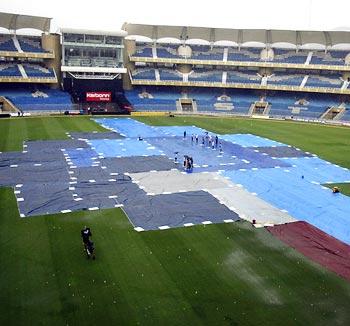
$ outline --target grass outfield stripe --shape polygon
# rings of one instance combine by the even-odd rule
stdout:
[[[209,227],[197,226],[172,229],[165,231],[136,232],[121,209],[114,209],[20,218],[13,189],[0,189],[0,303],[0,325],[48,324],[52,325],[81,324],[92,325],[117,324],[142,324],[241,325],[261,323],[268,325],[286,324],[319,325],[350,324],[350,313],[348,307],[350,300],[350,284],[306,259],[301,255],[272,237],[264,228],[256,229],[246,222],[214,224]],[[176,117],[152,120],[162,125],[179,124],[178,119],[210,129],[220,130],[224,133],[240,130],[252,131],[257,134],[270,133],[272,138],[284,137],[301,148],[310,147],[329,156],[328,160],[341,158],[349,167],[349,129],[336,128],[337,136],[332,128],[318,126],[319,134],[315,134],[295,123],[262,122],[237,119]],[[91,127],[100,130],[88,117],[44,118],[37,124],[37,118],[11,120],[10,143],[2,133],[7,128],[1,128],[4,120],[0,122],[0,146],[13,149],[16,143],[21,146],[23,139],[65,138],[65,131],[87,131]],[[96,261],[87,260],[82,250],[80,231],[85,224],[92,228],[97,257]],[[50,134],[46,137],[39,129],[46,128]],[[54,131],[50,131],[51,118]],[[296,144],[303,139],[305,144]],[[39,130],[33,132],[36,125]]]
[[[215,324],[225,316],[240,324],[251,323],[259,316],[271,325],[275,319],[277,311],[279,317],[292,324],[296,312],[299,319],[325,323],[331,319],[312,311],[304,303],[303,297],[327,299],[326,304],[332,310],[334,296],[324,296],[324,291],[337,291],[336,310],[349,298],[340,289],[347,284],[323,271],[315,274],[318,269],[288,248],[269,238],[264,240],[254,232],[249,224],[237,223],[226,225],[213,225],[209,228],[198,227],[169,230],[165,232],[128,232],[132,229],[124,214],[115,210],[105,210],[91,213],[81,212],[26,219],[21,231],[31,239],[45,227],[50,236],[48,241],[44,239],[39,243],[50,250],[53,261],[43,259],[46,265],[44,274],[31,274],[30,282],[22,282],[29,296],[21,296],[21,300],[33,300],[32,293],[39,299],[39,295],[46,297],[45,305],[36,308],[35,303],[30,306],[31,316],[58,325],[61,318],[70,324],[78,319],[86,323],[122,322],[139,319],[152,322],[156,319],[165,323],[174,318],[181,324],[189,323],[196,324],[202,323]],[[92,227],[97,256],[96,262],[87,261],[82,254],[79,231],[85,223]],[[18,234],[18,220],[12,216],[0,230],[11,238],[15,233],[23,240],[22,232]],[[51,316],[50,307],[55,304],[51,296],[47,297],[47,290],[59,295],[61,308],[58,316]],[[240,314],[251,307],[252,297],[256,308],[264,312],[260,316],[252,311],[249,316]],[[285,303],[274,309],[264,309],[272,299],[276,301],[276,297]],[[13,254],[0,251],[1,262],[6,254],[6,272],[11,265],[8,260]],[[153,314],[148,317],[144,315],[144,305],[154,307]],[[24,270],[20,269],[15,273],[20,280],[28,280]],[[25,314],[15,317],[18,324],[25,324]],[[23,246],[25,255],[30,255],[27,240]],[[10,297],[17,301],[18,292],[13,289]],[[324,278],[335,286],[336,290],[322,282]],[[31,225],[35,228],[35,232],[27,233]],[[71,309],[73,302],[80,310]],[[1,309],[12,309],[6,304]],[[0,212],[9,213],[2,209],[0,200]],[[8,298],[7,292],[0,295]],[[126,314],[130,314],[129,319],[124,319]],[[41,250],[36,254],[42,258]],[[276,287],[276,280],[282,287]],[[241,275],[251,275],[251,279]],[[94,314],[89,313],[93,308]]]
[[[69,139],[65,133],[67,130],[71,131],[80,132],[84,131],[89,132],[96,130],[100,132],[107,131],[88,117],[79,116],[75,117],[68,117],[60,116],[58,117],[37,117],[19,118],[3,119],[1,122],[0,134],[2,138],[0,142],[0,151],[22,151],[23,147],[23,140],[30,140],[53,139]]]

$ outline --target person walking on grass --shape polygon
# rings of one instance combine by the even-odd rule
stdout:
[[[81,230],[81,236],[83,243],[85,251],[86,250],[88,242],[90,241],[90,237],[92,237],[92,235],[91,231],[89,227],[85,226],[84,229]]]

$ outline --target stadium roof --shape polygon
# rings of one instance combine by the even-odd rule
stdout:
[[[301,31],[279,30],[247,29],[233,29],[215,28],[199,27],[177,26],[150,25],[124,23],[122,29],[128,32],[129,37],[135,35],[144,36],[151,39],[174,38],[181,40],[192,39],[201,39],[209,42],[226,41],[230,41],[240,45],[249,42],[258,42],[266,44],[282,43],[288,43],[296,45],[315,44],[319,44],[327,46],[332,46],[338,44],[350,44],[350,31]]]
[[[9,30],[17,30],[23,28],[28,28],[37,29],[41,31],[48,32],[50,29],[51,18],[35,16],[6,13],[0,12],[0,26]]]
[[[63,35],[63,33],[70,34],[82,34],[95,35],[114,36],[124,37],[127,36],[127,32],[123,30],[108,31],[104,30],[95,30],[85,29],[67,28],[60,28],[60,31]]]

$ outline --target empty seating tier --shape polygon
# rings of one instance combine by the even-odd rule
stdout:
[[[179,44],[147,43],[138,42],[136,45],[136,51],[131,57],[175,59],[186,59],[206,61],[214,60],[217,61],[251,62],[276,63],[282,64],[317,65],[330,65],[340,66],[346,64],[345,59],[350,52],[341,50],[322,51],[282,49],[283,48],[273,48],[268,55],[261,55],[264,48],[248,47],[244,47],[240,48],[236,47],[187,44],[183,45]],[[190,47],[190,51],[179,51],[180,46]],[[310,51],[312,54],[310,57]]]
[[[18,52],[31,53],[48,53],[42,48],[41,41],[41,37],[35,36],[20,36],[4,34],[0,35],[0,51]]]
[[[73,106],[72,105],[71,99],[69,94],[60,90],[39,88],[32,90],[27,87],[21,88],[0,88],[0,96],[3,96],[9,100],[19,109],[24,112],[38,112],[42,111],[49,112],[60,112],[68,110],[72,110]]]

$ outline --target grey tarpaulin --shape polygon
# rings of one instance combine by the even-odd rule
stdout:
[[[102,163],[114,172],[121,173],[130,172],[128,173],[146,172],[154,170],[159,171],[164,171],[173,169],[179,167],[179,164],[176,164],[171,160],[165,156],[149,156],[145,157],[141,156],[135,156],[133,157],[109,158],[103,159]]]
[[[72,132],[71,131],[70,136],[72,139],[88,139],[86,140],[95,139],[118,139],[125,138],[125,137],[115,132]]]
[[[196,191],[190,191],[174,193],[163,193],[150,196],[139,183],[131,178],[131,174],[154,171],[175,174],[174,182],[180,173],[182,181],[185,176],[178,171],[179,165],[164,155],[104,158],[97,153],[91,166],[76,166],[74,158],[70,158],[69,154],[79,150],[83,152],[90,148],[87,142],[73,139],[60,141],[32,141],[25,143],[22,152],[0,153],[0,186],[13,186],[15,192],[21,217],[66,212],[78,210],[92,210],[104,208],[123,207],[133,225],[146,230],[152,230],[161,227],[175,227],[190,224],[223,222],[225,220],[234,221],[239,219],[238,215],[221,203],[209,193],[200,189],[200,183],[195,187]],[[197,179],[194,175],[187,180]],[[203,181],[207,185],[206,176]]]
[[[261,153],[265,153],[269,155],[271,157],[281,158],[294,157],[312,157],[313,155],[309,153],[306,153],[293,147],[285,146],[277,146],[275,147],[256,147],[252,148],[253,150],[258,151]]]

